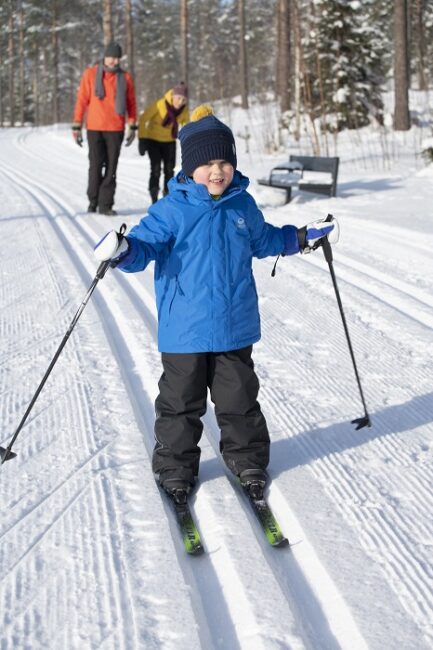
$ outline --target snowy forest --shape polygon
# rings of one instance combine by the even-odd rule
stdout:
[[[384,110],[381,94],[390,78],[395,78],[395,104],[393,127],[402,131],[410,128],[408,88],[427,90],[433,71],[433,0],[419,0],[258,0],[127,0],[115,2],[111,0],[3,0],[0,10],[0,126],[43,125],[71,121],[71,111],[80,77],[85,67],[100,59],[104,44],[114,39],[121,43],[125,54],[122,63],[133,74],[139,106],[153,100],[181,78],[189,84],[191,105],[206,101],[238,102],[246,109],[250,101],[277,101],[280,109],[280,128],[288,127],[298,138],[302,114],[308,118],[315,150],[320,148],[318,132],[338,132],[344,129],[356,129],[371,123],[383,124]]]

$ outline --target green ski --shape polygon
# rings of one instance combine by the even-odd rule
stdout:
[[[171,494],[165,491],[158,483],[158,486],[165,499],[167,499],[174,513],[181,535],[185,550],[188,554],[194,556],[204,554],[204,548],[202,544],[199,531],[195,522],[188,503],[186,490],[178,490]]]
[[[283,547],[289,545],[289,541],[284,535],[268,503],[263,495],[258,498],[252,495],[248,490],[249,489],[243,487],[243,491],[250,503],[254,513],[259,522],[264,533],[270,545],[274,547]]]
[[[181,533],[184,546],[187,553],[191,555],[199,555],[203,553],[204,549],[201,540],[200,535],[187,502],[183,503],[177,503],[174,498],[170,497]]]

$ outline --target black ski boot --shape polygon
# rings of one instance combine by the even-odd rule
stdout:
[[[241,485],[253,499],[262,499],[265,485],[268,477],[266,471],[261,469],[246,469],[239,473],[239,478]]]
[[[186,503],[189,494],[191,490],[191,485],[188,481],[181,479],[174,479],[167,479],[163,482],[162,486],[169,496],[171,496],[176,504],[182,504]]]

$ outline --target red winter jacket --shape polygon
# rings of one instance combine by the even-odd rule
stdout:
[[[105,131],[123,131],[125,127],[125,117],[118,114],[115,109],[116,73],[103,72],[103,83],[105,91],[105,98],[99,99],[95,94],[95,87],[96,73],[98,64],[86,69],[81,79],[76,101],[73,122],[82,124],[86,116],[86,128],[90,130]],[[124,72],[126,80],[126,105],[128,124],[135,124],[137,119],[135,92],[132,77],[128,72]]]

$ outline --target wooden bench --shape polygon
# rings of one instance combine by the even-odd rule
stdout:
[[[320,194],[331,197],[336,196],[339,159],[338,157],[320,157],[310,156],[290,155],[289,163],[282,163],[271,169],[269,177],[258,179],[258,184],[286,190],[286,203],[290,202],[292,195],[292,188],[297,186],[299,190]]]

